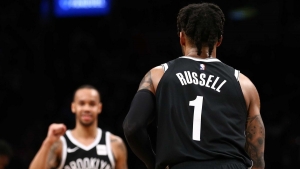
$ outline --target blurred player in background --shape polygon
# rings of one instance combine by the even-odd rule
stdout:
[[[127,169],[127,150],[123,141],[120,137],[113,134],[98,127],[98,123],[97,119],[102,110],[102,105],[99,91],[94,87],[90,85],[84,85],[75,90],[73,101],[71,104],[71,110],[76,116],[76,124],[74,129],[67,130],[66,126],[61,123],[54,123],[49,126],[48,133],[39,150],[30,165],[29,169],[51,169],[56,168],[71,169],[75,168],[80,169]]]

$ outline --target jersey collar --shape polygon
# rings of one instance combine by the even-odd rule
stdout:
[[[210,62],[221,62],[219,59],[215,58],[205,58],[207,59],[196,58],[188,56],[180,56],[182,57],[178,57],[181,58],[190,59],[195,61]]]

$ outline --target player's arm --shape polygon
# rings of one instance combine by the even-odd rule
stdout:
[[[151,75],[151,71],[152,70],[148,71],[141,81],[139,85],[138,91],[146,89],[147,90],[152,91],[150,92],[154,93],[154,88]]]
[[[62,147],[61,141],[58,141],[52,144],[53,143],[48,142],[45,140],[42,144],[41,148],[39,150],[32,161],[30,165],[29,169],[51,169],[58,168],[59,165],[61,160],[60,151],[61,153],[61,145]]]
[[[40,148],[33,159],[30,164],[29,169],[53,169],[57,168],[60,164],[61,160],[62,144],[59,138],[64,133],[66,129],[64,125],[62,124],[51,124],[49,128],[47,137],[43,142]]]
[[[263,121],[260,112],[260,98],[258,92],[256,88],[250,80],[245,76],[241,74],[240,79],[241,84],[247,105],[248,110],[248,114],[246,128],[246,143],[245,148],[246,150],[253,162],[253,165],[252,169],[264,169],[265,167],[264,155],[265,143],[265,129]]]
[[[114,155],[115,161],[115,169],[128,169],[127,160],[127,149],[122,139],[119,137],[115,135],[111,134],[110,138],[112,150]]]
[[[145,89],[150,91],[154,94],[156,93],[156,89],[160,80],[164,73],[164,70],[162,66],[158,66],[156,67],[155,67],[148,72],[147,73],[144,77],[140,83],[138,90],[142,90]]]
[[[155,89],[153,81],[153,74],[154,70],[152,69],[147,73],[141,81],[138,90],[133,99],[128,113],[123,123],[123,128],[125,136],[129,146],[135,155],[145,164],[148,169],[154,169],[155,165],[155,154],[152,148],[152,144],[148,134],[147,129],[148,124],[152,122],[155,116]]]

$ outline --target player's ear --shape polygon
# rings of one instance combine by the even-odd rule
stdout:
[[[102,111],[103,106],[101,102],[100,102],[98,106],[98,113],[99,115]]]
[[[71,109],[72,113],[75,113],[75,103],[73,101],[71,104]]]
[[[186,37],[184,32],[182,30],[179,35],[180,39],[180,44],[181,46],[185,46],[186,42]]]
[[[223,38],[222,34],[218,40],[217,44],[215,45],[218,47],[221,45]]]

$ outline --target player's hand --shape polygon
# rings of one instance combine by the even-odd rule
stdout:
[[[64,124],[60,123],[53,123],[49,126],[48,131],[48,132],[46,140],[50,142],[51,143],[53,143],[59,140],[60,136],[64,135],[64,134],[66,131],[66,126]]]

